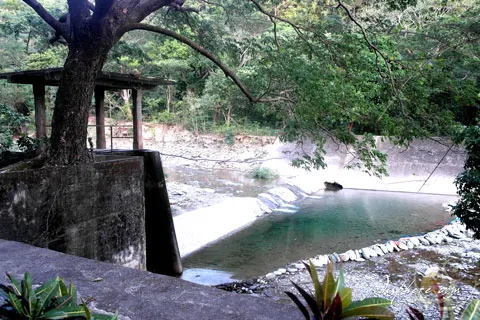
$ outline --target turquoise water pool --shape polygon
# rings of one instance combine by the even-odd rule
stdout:
[[[454,196],[401,193],[355,190],[343,190],[339,192],[324,192],[313,198],[307,198],[296,204],[297,208],[283,212],[275,212],[258,220],[250,227],[205,248],[187,257],[184,261],[185,273],[184,278],[190,281],[207,284],[226,282],[232,279],[245,279],[263,275],[289,263],[317,255],[335,252],[340,253],[350,249],[355,249],[407,235],[413,235],[434,230],[448,223],[452,218],[441,205],[447,201],[454,200]]]

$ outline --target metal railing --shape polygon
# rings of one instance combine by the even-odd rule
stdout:
[[[100,127],[109,128],[110,134],[110,149],[113,150],[113,148],[114,142],[113,144],[114,139],[132,139],[134,138],[133,133],[133,125],[88,125],[88,127],[96,127],[94,128]],[[132,128],[132,130],[131,135],[128,135],[129,132],[127,131],[127,135],[117,136],[114,133],[114,128]],[[96,131],[95,133],[95,144],[96,142]],[[118,130],[116,133],[118,134]],[[105,135],[106,137],[106,133],[105,131]]]

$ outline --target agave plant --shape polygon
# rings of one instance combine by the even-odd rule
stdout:
[[[24,279],[20,282],[7,272],[7,276],[11,282],[10,286],[0,285],[0,293],[4,296],[6,303],[0,307],[0,314],[5,313],[17,319],[26,319],[31,320],[44,319],[48,320],[63,319],[109,320],[116,320],[118,315],[110,316],[96,314],[92,314],[83,300],[79,306],[77,303],[77,293],[75,288],[72,283],[67,287],[63,279],[59,277],[50,280],[35,289],[32,286],[32,276],[28,273],[24,273]]]
[[[314,287],[314,294],[309,293],[293,282],[292,283],[306,302],[307,306],[304,305],[297,296],[290,292],[285,292],[294,302],[307,320],[313,319],[318,320],[332,320],[354,318],[360,317],[373,319],[394,319],[394,315],[386,308],[393,303],[389,300],[381,298],[369,298],[359,301],[352,302],[352,289],[344,286],[344,276],[341,269],[339,277],[336,281],[333,274],[333,263],[329,262],[327,265],[327,271],[324,278],[323,283],[320,283],[316,270],[311,260],[309,264],[304,263],[311,277]]]

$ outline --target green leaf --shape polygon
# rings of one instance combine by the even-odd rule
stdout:
[[[24,306],[25,313],[28,317],[33,315],[36,304],[37,299],[35,293],[32,288],[32,278],[31,276],[27,271],[24,275],[24,279],[22,282],[22,297],[26,304]]]
[[[480,319],[480,300],[476,299],[472,301],[471,301],[460,316],[460,320],[469,320]]]
[[[51,303],[52,298],[58,293],[58,282],[54,279],[48,281],[40,287],[36,289],[38,289],[37,294],[39,295],[39,299],[35,312],[35,316],[38,316],[37,317],[49,307]]]
[[[71,283],[70,282],[68,293],[68,295],[72,297],[71,302],[70,300],[69,305],[77,305],[77,292],[75,286]]]
[[[81,307],[82,307],[85,313],[86,320],[91,320],[91,316],[90,311],[87,305],[83,299],[82,300]]]
[[[41,298],[49,293],[51,288],[55,287],[57,284],[57,280],[55,279],[50,279],[39,287],[35,289],[35,294],[36,292],[37,297]]]
[[[61,277],[57,277],[57,280],[59,284],[59,296],[62,297],[68,295],[69,291],[66,286],[64,281]]]
[[[394,315],[384,306],[389,306],[393,303],[391,300],[380,298],[366,298],[366,299],[359,301],[352,302],[348,307],[344,308],[343,313],[344,318],[353,317],[357,317],[361,316],[370,318],[387,319],[393,319]]]
[[[335,280],[333,274],[333,264],[330,260],[327,265],[327,271],[324,278],[323,285],[323,297],[324,309],[327,309],[332,303],[334,296],[333,294],[335,290]]]
[[[16,295],[12,293],[8,293],[8,299],[10,303],[13,307],[19,314],[21,316],[25,316],[21,301],[18,299]]]
[[[101,314],[94,314],[92,318],[92,320],[118,320],[118,311],[112,316]]]
[[[18,280],[13,277],[10,273],[7,273],[7,277],[8,277],[12,284],[13,290],[14,288],[14,292],[17,296],[21,296],[22,294],[22,288]]]
[[[310,274],[314,287],[315,295],[317,303],[318,309],[319,307],[319,312],[322,312],[324,310],[323,299],[323,289],[321,284],[319,281],[318,275],[316,271],[315,267],[312,262],[313,261],[309,261],[309,264],[305,264],[305,265],[307,269]]]
[[[366,298],[366,299],[359,301],[352,302],[347,308],[344,308],[344,311],[352,310],[353,309],[369,307],[374,306],[390,306],[392,303],[392,301],[387,299],[381,298]]]
[[[393,319],[395,318],[394,314],[384,307],[378,306],[369,306],[367,307],[351,309],[348,311],[344,311],[342,314],[343,319],[362,317],[374,319]]]
[[[54,309],[49,311],[42,315],[42,318],[50,320],[63,319],[74,317],[85,317],[85,312],[81,306],[76,306],[74,307],[65,308],[59,309]]]
[[[335,283],[335,286],[332,297],[331,296],[332,300],[337,294],[338,293],[344,288],[344,276],[343,271],[341,268],[339,271],[339,277]]]
[[[352,289],[350,288],[344,288],[339,291],[340,300],[341,298],[343,308],[344,308],[348,307],[351,303],[352,297]]]

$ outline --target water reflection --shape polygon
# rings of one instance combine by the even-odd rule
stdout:
[[[253,226],[187,257],[184,261],[185,268],[199,268],[232,273],[233,278],[244,279],[262,275],[296,260],[308,258],[320,254],[336,252],[340,253],[352,248],[358,248],[405,235],[413,235],[433,230],[446,224],[451,220],[451,216],[441,207],[442,203],[456,198],[452,196],[365,191],[355,190],[343,190],[339,192],[326,192],[319,198],[307,198],[298,204],[298,212],[276,212],[255,222]]]

